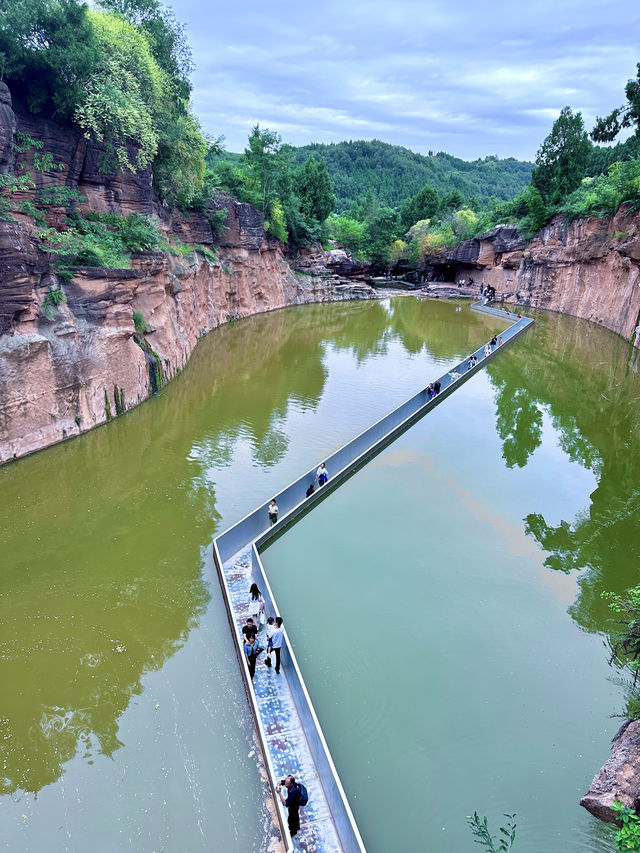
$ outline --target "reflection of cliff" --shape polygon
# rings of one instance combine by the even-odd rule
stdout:
[[[561,445],[570,458],[593,471],[599,479],[588,510],[573,521],[550,526],[540,514],[531,514],[526,518],[527,529],[549,554],[545,565],[563,571],[580,570],[580,596],[571,610],[576,621],[589,630],[605,630],[608,622],[608,607],[599,599],[602,589],[621,591],[635,582],[640,541],[640,411],[637,404],[640,387],[628,346],[611,334],[591,326],[587,333],[581,322],[549,315],[538,317],[534,329],[509,351],[509,358],[493,361],[487,369],[497,390],[497,422],[506,464],[523,466],[541,441],[542,407],[550,413],[555,428],[561,433]]]
[[[239,439],[250,439],[254,465],[273,465],[285,451],[289,438],[279,426],[292,399],[314,408],[321,397],[327,375],[323,365],[326,343],[347,342],[352,327],[354,351],[365,356],[386,333],[388,314],[377,301],[274,312],[222,327],[201,342],[187,368],[159,397],[106,428],[3,469],[0,535],[3,565],[0,623],[0,680],[12,688],[4,692],[1,727],[4,758],[2,792],[36,791],[60,777],[66,762],[76,755],[112,754],[121,744],[118,735],[119,719],[133,696],[141,693],[143,673],[160,668],[181,646],[209,599],[201,570],[201,548],[213,535],[219,518],[210,469],[231,463]]]

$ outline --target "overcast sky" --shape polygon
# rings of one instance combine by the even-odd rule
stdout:
[[[563,105],[582,111],[588,130],[596,117],[624,102],[624,86],[640,60],[640,3],[630,0],[545,0],[498,2],[426,0],[332,0],[285,2],[174,0],[173,11],[187,26],[197,68],[193,76],[195,109],[206,132],[225,135],[227,150],[242,151],[253,122],[277,131],[291,144],[376,138],[421,152],[444,150],[468,160],[491,154],[532,159]]]

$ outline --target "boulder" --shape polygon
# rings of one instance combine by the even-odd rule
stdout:
[[[580,799],[580,804],[597,818],[606,822],[617,822],[617,816],[611,807],[616,800],[631,808],[637,810],[640,803],[640,721],[633,721],[624,724],[612,741],[612,755],[594,778],[587,793]]]

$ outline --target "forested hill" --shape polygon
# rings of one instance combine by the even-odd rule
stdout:
[[[457,188],[466,200],[475,197],[480,203],[494,196],[501,200],[510,200],[529,186],[533,164],[512,158],[501,159],[491,156],[473,161],[466,161],[442,152],[427,157],[400,146],[394,146],[378,140],[369,141],[359,140],[329,144],[316,143],[293,149],[291,156],[296,164],[302,164],[310,154],[325,158],[336,196],[336,208],[339,212],[347,209],[371,190],[375,192],[383,205],[399,208],[406,199],[414,195],[426,184],[433,186],[442,195]]]

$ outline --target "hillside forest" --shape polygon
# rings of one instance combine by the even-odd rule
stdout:
[[[222,133],[214,138],[204,134],[190,104],[193,59],[182,24],[157,0],[96,0],[91,6],[74,0],[25,0],[0,5],[0,77],[8,86],[15,102],[30,114],[72,126],[104,146],[105,169],[128,171],[150,170],[156,194],[165,207],[205,213],[215,233],[220,234],[224,217],[209,204],[217,190],[226,191],[263,212],[267,236],[286,245],[291,255],[309,243],[336,241],[381,270],[401,260],[415,265],[497,225],[514,222],[529,239],[555,215],[572,218],[613,213],[623,202],[640,208],[640,64],[625,90],[626,100],[587,132],[581,114],[565,106],[540,146],[534,164],[489,156],[469,163],[440,151],[425,156],[376,140],[293,147],[284,143],[277,131],[253,125],[243,154],[224,152]],[[82,198],[64,186],[46,187],[35,180],[34,171],[60,168],[37,140],[19,133],[16,138],[17,172],[0,174],[0,218],[10,219],[17,213],[32,219],[43,250],[58,257],[58,270],[68,277],[76,266],[128,266],[131,251],[169,247],[155,220],[135,214],[128,216],[82,213]],[[64,208],[67,214],[52,225],[47,213],[54,206]],[[611,145],[625,129],[631,137]]]

